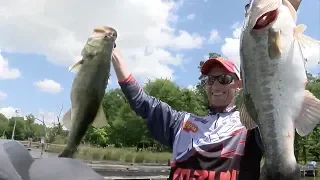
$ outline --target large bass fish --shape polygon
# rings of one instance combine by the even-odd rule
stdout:
[[[294,143],[295,129],[301,137],[309,134],[320,122],[320,102],[315,96],[305,89],[307,79],[305,67],[306,60],[304,55],[306,48],[317,47],[320,42],[302,34],[306,28],[305,24],[296,25],[297,14],[295,9],[288,0],[252,0],[247,9],[244,25],[240,39],[241,73],[243,81],[243,90],[244,106],[240,109],[241,119],[242,123],[249,129],[258,126],[264,147],[264,165],[260,179],[273,180],[296,180],[300,179],[300,170],[297,164],[294,153]]]
[[[73,82],[71,92],[71,109],[63,116],[63,125],[69,130],[69,134],[66,148],[62,152],[58,157],[67,157],[72,158],[78,147],[90,124],[97,128],[103,127],[107,125],[107,120],[103,109],[102,102],[110,74],[111,61],[113,49],[115,46],[115,41],[117,37],[117,31],[110,27],[102,26],[104,27],[95,28],[92,33],[82,51],[83,60],[81,60],[71,67],[70,71],[78,71]]]

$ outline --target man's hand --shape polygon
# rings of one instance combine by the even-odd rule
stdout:
[[[126,79],[130,76],[130,73],[127,68],[123,58],[120,52],[119,48],[115,48],[113,49],[112,58],[112,63],[118,79],[118,81],[122,81]]]
[[[122,61],[123,59],[119,49],[118,48],[114,48],[113,51],[112,57],[114,61]]]

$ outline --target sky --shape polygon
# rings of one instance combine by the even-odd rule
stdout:
[[[62,106],[65,113],[70,107],[70,90],[75,73],[68,72],[68,67],[81,59],[80,52],[94,27],[105,25],[115,28],[118,33],[117,46],[120,50],[131,72],[138,81],[143,83],[146,79],[165,78],[170,78],[181,87],[191,87],[197,83],[200,74],[198,68],[199,62],[206,59],[209,52],[217,52],[227,58],[234,60],[239,65],[240,61],[239,52],[239,37],[244,16],[244,7],[248,0],[226,0],[222,1],[196,0],[119,0],[115,1],[97,0],[93,3],[88,0],[81,0],[81,4],[75,0],[31,0],[0,1],[0,112],[9,118],[16,115],[14,110],[19,109],[19,116],[24,116],[32,112],[37,118],[44,117],[45,121],[50,124],[55,120]],[[297,24],[305,24],[307,28],[305,34],[316,39],[320,40],[320,1],[310,1],[304,0],[298,12]],[[308,70],[314,74],[320,73],[320,66],[316,64],[320,57],[319,48],[313,50],[307,65]],[[119,87],[113,69],[107,90]]]

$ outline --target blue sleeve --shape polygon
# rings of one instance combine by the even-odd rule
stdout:
[[[171,108],[167,103],[163,102],[156,98],[146,94],[133,77],[131,74],[127,79],[119,83],[122,90],[131,107],[135,113],[145,119],[147,124],[148,129],[153,138],[161,143],[166,145],[172,148],[175,136],[178,131],[185,116],[186,112],[179,112]]]

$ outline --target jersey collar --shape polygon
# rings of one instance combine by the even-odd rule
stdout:
[[[231,112],[236,110],[236,106],[234,104],[233,106],[229,106],[224,110],[221,112],[219,113],[226,113]],[[208,114],[211,115],[215,115],[218,113],[216,112],[212,109],[209,107],[209,111]]]

